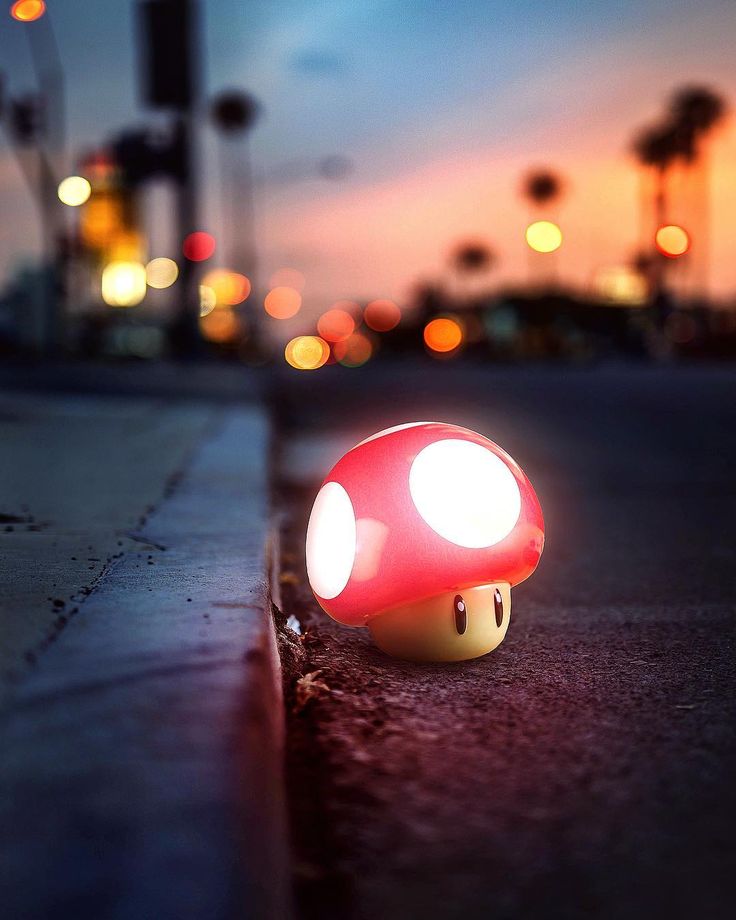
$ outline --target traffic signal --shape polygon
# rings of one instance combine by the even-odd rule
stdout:
[[[195,63],[193,31],[196,27],[197,8],[195,0],[144,0],[139,7],[139,21],[142,51],[141,72],[144,102],[153,107],[186,110],[190,108],[195,97],[198,76]]]

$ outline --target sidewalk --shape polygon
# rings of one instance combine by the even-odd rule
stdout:
[[[19,519],[3,537],[2,582],[11,588],[4,601],[2,659],[5,699],[0,718],[0,865],[3,913],[10,917],[176,918],[287,917],[290,886],[281,794],[282,727],[279,679],[267,580],[269,428],[260,408],[236,406],[221,410],[202,405],[12,396],[1,399],[0,425],[26,427],[11,447],[16,479],[2,478],[0,512]],[[16,509],[9,506],[25,481],[34,488]],[[29,468],[45,442],[47,466]],[[78,503],[74,521],[60,518]]]

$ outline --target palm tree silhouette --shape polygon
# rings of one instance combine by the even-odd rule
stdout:
[[[563,183],[559,175],[548,169],[544,168],[531,171],[525,176],[522,187],[522,191],[524,195],[534,207],[539,208],[558,200],[561,196],[563,188]]]
[[[670,116],[680,133],[688,152],[684,159],[690,175],[691,197],[689,219],[689,227],[694,239],[692,257],[695,280],[703,294],[706,290],[709,260],[710,236],[710,166],[707,141],[716,127],[723,119],[727,110],[726,102],[717,92],[706,86],[691,85],[680,88],[673,93],[670,103]]]
[[[654,214],[658,227],[669,222],[669,180],[671,169],[677,159],[691,156],[688,137],[683,133],[679,125],[672,121],[646,128],[636,136],[633,145],[635,155],[642,166],[653,170],[655,178],[654,201]]]

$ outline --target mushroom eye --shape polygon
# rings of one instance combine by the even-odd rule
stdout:
[[[466,605],[462,596],[460,595],[456,595],[453,604],[455,627],[458,635],[462,635],[466,632],[467,626],[467,612]]]
[[[504,612],[503,605],[503,599],[500,591],[497,587],[494,592],[494,608],[496,625],[500,628],[502,624]]]

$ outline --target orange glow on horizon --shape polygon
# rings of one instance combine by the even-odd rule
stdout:
[[[287,286],[278,286],[270,291],[266,296],[264,302],[264,307],[267,314],[276,319],[282,320],[291,318],[297,314],[301,308],[302,302],[301,294],[294,288]]]
[[[324,313],[320,318],[317,325],[320,336],[328,342],[335,343],[343,341],[351,336],[355,329],[355,322],[352,316],[346,310],[339,308],[332,308]]]
[[[367,326],[373,330],[379,332],[386,332],[395,328],[399,323],[401,319],[401,311],[397,304],[390,300],[381,299],[370,302],[366,307],[364,313],[364,320]]]
[[[677,258],[687,253],[690,247],[690,239],[686,230],[680,226],[672,224],[663,226],[656,231],[655,240],[655,244],[660,253],[669,258]]]
[[[315,370],[324,365],[328,360],[330,353],[329,345],[321,338],[317,336],[298,336],[290,341],[286,346],[284,352],[285,359],[290,366],[298,370]]]
[[[432,320],[424,328],[424,342],[430,350],[444,354],[451,352],[459,347],[463,339],[463,332],[459,323],[452,319],[444,317]]]
[[[12,17],[16,20],[22,22],[30,22],[35,21],[41,18],[45,12],[46,8],[46,3],[42,0],[17,0],[11,7],[10,12]]]

